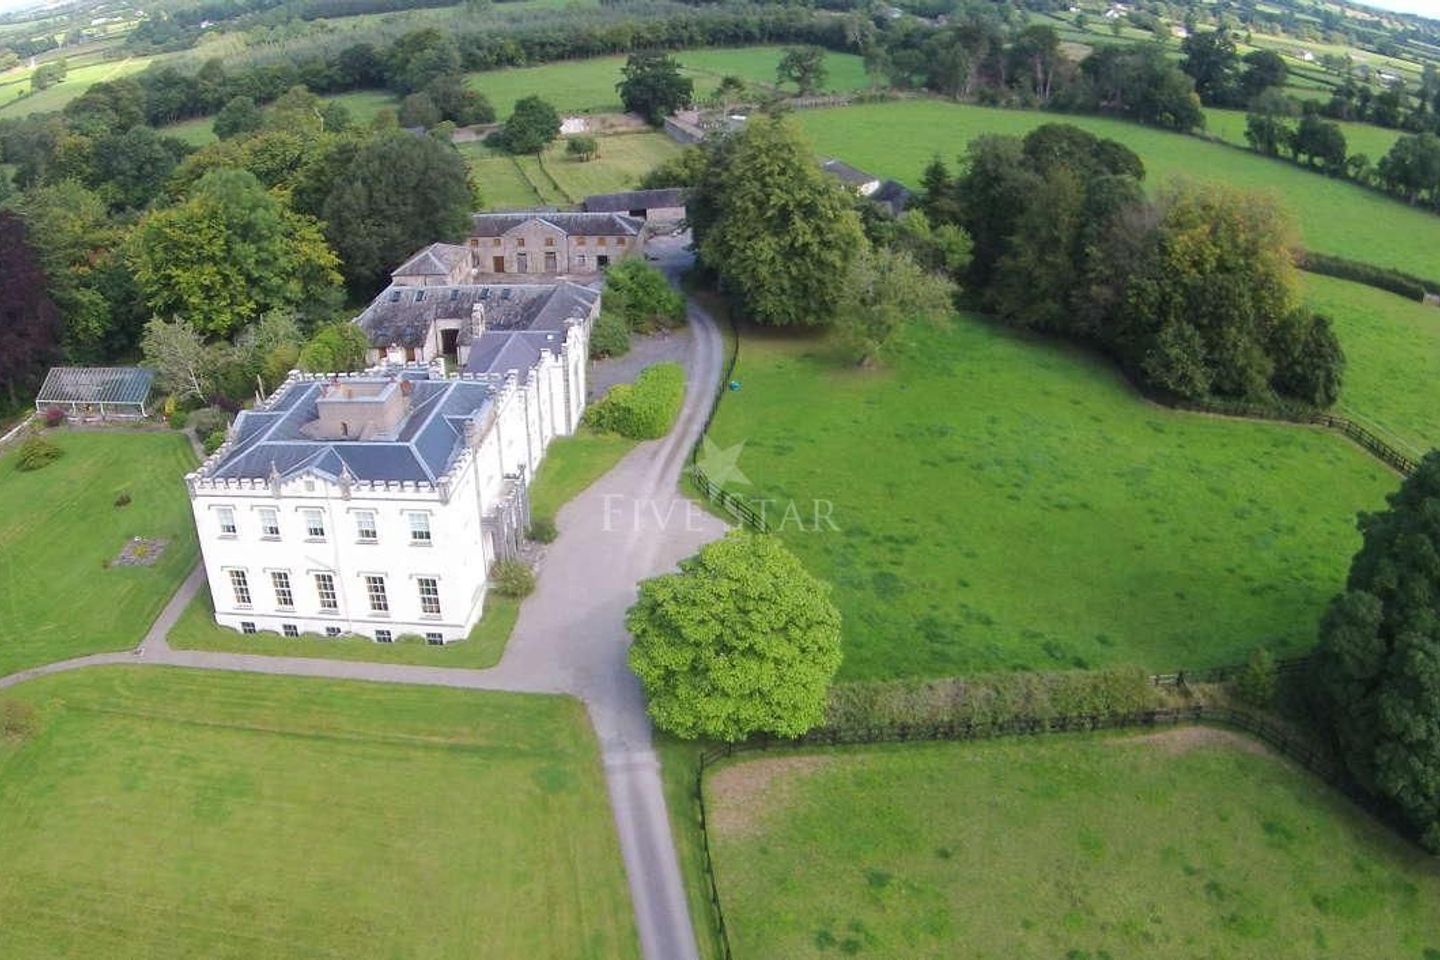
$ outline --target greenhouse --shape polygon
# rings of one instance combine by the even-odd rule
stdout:
[[[149,415],[146,406],[153,379],[153,371],[137,367],[53,367],[48,373],[35,402],[36,410],[41,413],[53,408],[63,410],[67,415],[82,419],[140,418]]]

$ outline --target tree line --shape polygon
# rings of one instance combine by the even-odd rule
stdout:
[[[133,85],[119,81],[94,88],[51,124],[43,156],[23,167],[23,183],[1,200],[0,286],[16,299],[0,322],[7,346],[0,349],[0,382],[10,405],[21,402],[51,362],[96,363],[144,355],[158,367],[163,389],[190,404],[207,403],[233,408],[258,387],[269,390],[296,362],[323,369],[351,369],[363,363],[365,345],[342,319],[342,305],[370,296],[398,262],[426,243],[462,238],[477,200],[466,163],[446,137],[396,129],[393,115],[363,130],[305,88],[293,88],[261,113],[258,125],[197,151],[144,125]]]

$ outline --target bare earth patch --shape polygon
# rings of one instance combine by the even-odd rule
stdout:
[[[168,544],[168,540],[162,538],[150,539],[134,537],[123,547],[113,564],[117,566],[153,566],[160,558]]]
[[[729,837],[749,836],[758,832],[768,818],[787,809],[794,798],[794,791],[800,778],[816,773],[832,764],[833,757],[806,755],[748,761],[732,764],[709,777],[706,787],[709,800],[709,827],[719,835]]]
[[[1190,725],[1143,735],[1118,738],[1108,742],[1118,745],[1153,745],[1167,755],[1181,755],[1203,747],[1214,746],[1224,746],[1254,755],[1267,755],[1271,752],[1260,742],[1239,733],[1203,725]]]

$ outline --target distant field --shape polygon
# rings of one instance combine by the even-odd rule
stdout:
[[[1311,274],[1302,274],[1308,305],[1333,319],[1347,357],[1340,409],[1414,454],[1422,454],[1440,445],[1440,309],[1359,284]]]
[[[1368,156],[1376,164],[1405,132],[1397,130],[1392,130],[1365,123],[1339,122],[1340,127],[1346,138],[1348,155],[1362,153]],[[1249,142],[1245,139],[1246,111],[1214,108],[1205,108],[1207,121],[1206,132],[1229,142],[1249,148]]]
[[[198,550],[183,475],[196,465],[191,448],[180,434],[120,430],[111,432],[58,432],[50,435],[66,452],[61,459],[37,472],[16,471],[13,447],[0,457],[0,676],[34,665],[101,651],[133,648],[195,562]],[[168,539],[169,545],[154,567],[109,566],[131,537]],[[132,502],[120,508],[114,505],[120,493],[129,493]]]
[[[27,740],[0,739],[0,864],[0,956],[13,960],[82,956],[125,960],[360,957],[629,960],[638,954],[629,899],[594,738],[579,702],[565,698],[122,666],[43,678],[0,693],[39,706],[38,727]]]
[[[1436,272],[1435,250],[1440,249],[1440,218],[1346,182],[1295,168],[1289,161],[1267,158],[1219,144],[1112,119],[1007,110],[922,100],[800,112],[798,119],[821,153],[838,157],[878,175],[894,177],[914,186],[924,166],[937,155],[953,162],[973,137],[988,133],[1021,135],[1044,123],[1071,123],[1131,146],[1144,160],[1152,187],[1178,175],[1273,193],[1292,213],[1307,245],[1317,250],[1424,275]]]
[[[131,58],[117,61],[102,61],[80,66],[71,65],[64,80],[31,96],[24,96],[30,89],[29,79],[0,87],[0,118],[22,116],[26,114],[59,110],[95,83],[115,79],[142,71],[153,62],[153,58]]]
[[[924,960],[1099,960],[1103,958],[1309,960],[1320,957],[1428,960],[1440,955],[1440,865],[1405,845],[1317,780],[1241,737],[1200,727],[1147,735],[1057,736],[983,742],[748,756],[707,775],[709,819],[720,892],[737,960],[829,958],[846,955]]]
[[[771,525],[813,573],[833,583],[844,622],[844,679],[950,675],[985,671],[1132,664],[1163,670],[1236,662],[1259,644],[1288,655],[1310,648],[1323,607],[1340,587],[1358,542],[1355,513],[1379,508],[1399,479],[1340,436],[1315,428],[1221,419],[1172,411],[1145,403],[1109,364],[1043,341],[1022,339],[967,315],[945,330],[913,327],[889,369],[858,372],[839,361],[821,338],[746,331],[735,376],[742,389],[725,394],[710,435],[722,448],[744,443],[738,466],[754,485],[732,488],[746,496],[771,500]],[[816,501],[829,508],[838,531],[813,523]],[[794,501],[797,514],[787,521],[783,505]]]

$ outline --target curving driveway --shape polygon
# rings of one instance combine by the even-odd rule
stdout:
[[[165,608],[134,653],[102,654],[63,661],[0,678],[0,689],[50,673],[108,664],[144,664],[477,689],[575,695],[584,702],[600,743],[606,780],[631,892],[643,955],[650,960],[694,960],[698,953],[668,817],[643,694],[626,661],[629,639],[623,620],[640,580],[673,569],[677,562],[724,533],[725,524],[678,494],[678,483],[690,449],[699,436],[719,379],[724,344],[711,317],[692,302],[688,308],[691,334],[687,358],[687,397],[677,423],[667,438],[641,444],[607,474],[560,511],[557,520],[561,535],[548,547],[535,592],[525,601],[501,662],[493,669],[477,670],[176,650],[164,638],[204,583],[203,569],[197,566]],[[659,241],[660,265],[674,280],[689,261],[679,240]]]

